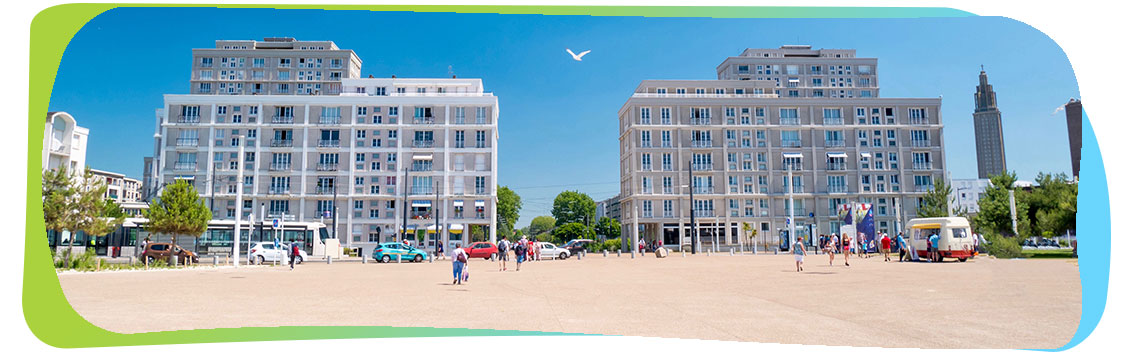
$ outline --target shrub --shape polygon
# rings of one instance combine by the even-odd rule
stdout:
[[[988,242],[986,250],[989,254],[998,258],[1013,258],[1022,257],[1021,247],[1015,239],[1006,238],[997,233],[990,232],[984,235],[985,238]]]
[[[621,248],[621,239],[618,238],[614,239],[610,239],[603,242],[601,248],[603,250],[607,250],[611,252],[619,251]]]

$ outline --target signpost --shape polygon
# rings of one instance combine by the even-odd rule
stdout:
[[[281,225],[280,218],[276,218],[272,220],[273,233],[274,237],[274,245],[276,253],[275,264],[277,266],[282,257],[281,254],[282,249],[279,229]]]

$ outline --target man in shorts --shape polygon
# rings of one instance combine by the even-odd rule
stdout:
[[[516,271],[520,271],[521,264],[523,263],[526,257],[526,253],[528,248],[528,240],[524,237],[514,245],[514,249],[516,260]]]
[[[797,272],[803,271],[803,266],[802,268],[804,257],[806,256],[806,252],[805,247],[803,243],[803,237],[797,237],[796,243],[794,243],[793,248],[793,254],[796,262],[796,266]]]
[[[889,262],[890,260],[891,240],[887,234],[883,232],[882,238],[880,244],[881,252],[883,256],[885,262]]]
[[[506,262],[508,261],[508,257],[509,243],[505,238],[499,240],[499,243],[497,244],[498,252],[497,252],[500,263],[500,271],[504,271],[507,270]]]
[[[929,243],[928,256],[929,262],[941,261],[938,243],[940,239],[936,233],[930,236],[928,241]]]

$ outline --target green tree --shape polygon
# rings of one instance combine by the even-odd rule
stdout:
[[[529,237],[541,235],[542,233],[546,233],[552,230],[556,224],[556,220],[551,216],[538,216],[533,219],[528,227],[527,233]]]
[[[496,217],[497,221],[497,234],[503,237],[511,237],[514,233],[513,229],[514,225],[519,219],[519,214],[522,204],[520,196],[506,186],[498,186],[497,191],[497,213]]]
[[[1009,197],[1009,191],[1017,179],[1014,172],[1007,172],[999,175],[989,177],[991,184],[985,191],[978,202],[979,210],[974,219],[974,224],[981,233],[986,234],[991,232],[1007,236],[1015,236],[1012,230],[1012,224]],[[1025,201],[1025,191],[1016,189],[1015,195],[1018,224],[1018,232],[1025,232],[1029,222],[1027,214],[1022,213],[1028,210]]]
[[[105,202],[104,198],[107,188],[104,180],[95,177],[88,167],[81,178],[76,178],[63,167],[59,168],[45,172],[41,176],[42,188],[41,192],[44,208],[45,226],[61,236],[63,231],[71,232],[67,252],[64,256],[64,268],[70,268],[70,250],[79,231],[92,239],[109,233],[125,219],[121,217],[104,218]]]
[[[555,198],[551,212],[552,216],[556,219],[556,226],[562,226],[569,223],[580,223],[586,226],[590,226],[596,223],[595,218],[596,208],[596,204],[591,197],[586,194],[575,191],[564,191]]]
[[[922,201],[917,210],[917,216],[925,218],[932,217],[946,217],[953,216],[953,212],[952,208],[956,202],[951,199],[952,193],[952,187],[942,179],[935,179],[933,187],[922,197]]]
[[[1058,236],[1075,227],[1075,218],[1077,211],[1077,200],[1078,186],[1070,182],[1065,174],[1050,174],[1040,173],[1037,178],[1038,187],[1034,188],[1031,193],[1025,194],[1024,204],[1028,206],[1024,213],[1032,223],[1028,234],[1042,236]]]
[[[103,203],[101,214],[102,217],[117,218],[121,218],[125,219],[126,215],[118,204],[114,200],[110,199],[105,199]]]
[[[621,233],[621,227],[619,222],[615,219],[607,217],[601,217],[598,221],[595,227],[596,234],[604,236],[605,239],[615,239],[620,237]]]
[[[149,222],[145,229],[152,233],[166,233],[172,235],[172,244],[176,245],[176,240],[179,235],[199,236],[205,232],[209,221],[212,217],[212,213],[207,207],[192,184],[185,180],[178,180],[173,184],[166,186],[159,197],[152,203],[145,215]],[[170,254],[169,264],[175,263],[176,254]]]
[[[572,222],[560,226],[553,231],[553,236],[556,242],[563,243],[573,239],[592,239],[594,236],[594,232],[590,227],[578,222]]]

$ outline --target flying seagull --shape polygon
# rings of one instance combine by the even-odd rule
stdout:
[[[576,54],[570,49],[567,48],[566,51],[571,55],[574,60],[578,61],[582,61],[582,57],[591,52],[591,50],[587,50],[580,53],[581,54]]]

